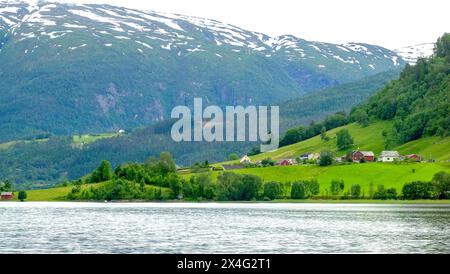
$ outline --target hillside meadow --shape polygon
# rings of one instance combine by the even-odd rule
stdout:
[[[387,131],[392,128],[393,121],[378,121],[366,127],[354,123],[327,131],[327,136],[331,139],[327,141],[322,140],[320,136],[315,137],[295,144],[283,147],[277,150],[252,156],[250,157],[253,163],[267,158],[271,158],[275,160],[287,158],[295,158],[305,153],[318,153],[324,150],[329,150],[335,153],[336,156],[344,156],[348,151],[359,150],[373,151],[378,156],[385,148],[386,137],[383,136],[383,131]],[[437,161],[446,161],[450,160],[450,137],[440,138],[442,137],[423,137],[423,138],[398,146],[392,148],[391,150],[398,150],[402,155],[413,154],[419,154],[427,160],[431,158]],[[337,142],[336,133],[343,129],[347,129],[350,133],[354,140],[354,145],[346,150],[337,150]],[[223,164],[237,163],[234,161],[229,161],[214,165],[219,166]]]
[[[378,163],[368,163],[366,164],[358,164],[338,165],[326,167],[322,167],[314,165],[303,165],[297,166],[258,168],[237,170],[236,173],[243,174],[250,174],[259,176],[266,182],[272,181],[283,182],[291,182],[316,178],[320,184],[321,194],[325,194],[325,190],[329,189],[332,180],[344,180],[346,190],[354,184],[359,184],[366,193],[368,193],[371,181],[375,187],[381,184],[388,188],[396,188],[400,194],[404,183],[415,181],[430,181],[435,174],[441,171],[450,172],[450,163],[412,163],[408,164]]]
[[[388,188],[396,188],[400,194],[404,183],[415,181],[430,181],[435,174],[441,171],[450,172],[450,163],[377,163],[353,164],[348,164],[336,165],[325,167],[321,167],[317,165],[306,165],[284,166],[250,168],[235,170],[231,171],[240,174],[246,174],[259,176],[266,182],[274,181],[279,182],[292,182],[316,178],[320,184],[321,194],[326,195],[325,189],[329,189],[332,180],[344,180],[346,190],[354,184],[359,184],[366,193],[368,193],[370,183],[373,182],[375,188],[381,184]],[[212,176],[215,181],[220,172],[213,172]],[[188,179],[195,174],[187,174],[182,176]]]

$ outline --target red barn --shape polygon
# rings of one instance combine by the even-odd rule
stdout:
[[[375,156],[373,152],[371,151],[354,151],[352,155],[353,162],[362,162],[360,161],[364,158],[365,161],[367,162],[371,162],[375,161]]]
[[[414,161],[418,162],[422,161],[422,157],[416,154],[413,154],[405,156],[406,159],[414,160]]]
[[[1,198],[1,200],[10,200],[14,198],[14,194],[11,192],[2,192],[0,196]]]
[[[294,160],[292,159],[285,159],[278,161],[276,165],[283,166],[290,166],[295,164]]]

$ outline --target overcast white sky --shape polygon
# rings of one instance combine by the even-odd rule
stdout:
[[[435,42],[437,38],[445,32],[450,32],[450,1],[446,0],[98,0],[61,0],[71,2],[106,3],[136,8],[140,8],[209,18],[233,24],[243,28],[272,35],[291,34],[309,40],[339,43],[348,42],[363,42],[380,45],[392,49],[427,42]]]

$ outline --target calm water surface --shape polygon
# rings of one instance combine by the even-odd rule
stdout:
[[[0,253],[450,253],[450,205],[375,205],[341,204],[163,204],[158,203],[136,204],[54,203],[0,203]]]

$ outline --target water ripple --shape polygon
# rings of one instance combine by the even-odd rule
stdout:
[[[98,203],[0,203],[0,253],[450,253],[450,205],[400,205],[326,204],[231,204],[209,203],[205,204],[131,203],[126,204],[118,203],[106,204]]]

